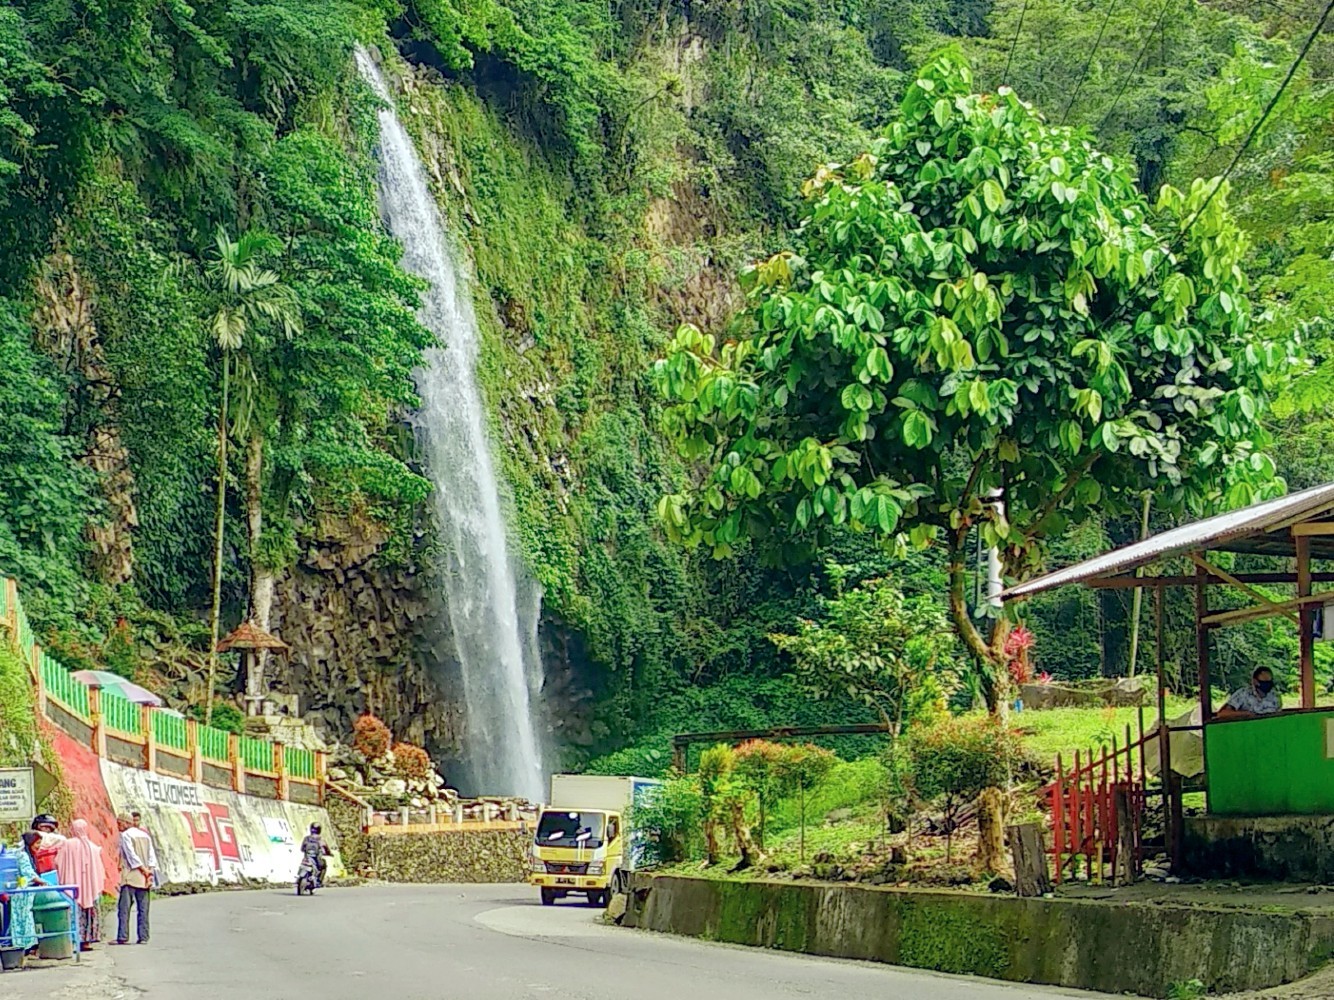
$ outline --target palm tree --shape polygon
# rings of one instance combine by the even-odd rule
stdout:
[[[239,421],[248,429],[249,453],[247,464],[247,500],[252,579],[252,602],[256,593],[254,552],[263,523],[259,489],[262,471],[262,428],[253,415],[257,383],[252,347],[258,334],[275,329],[290,338],[301,331],[300,305],[293,290],[282,281],[278,273],[261,265],[264,256],[282,249],[279,240],[268,234],[251,230],[234,242],[222,227],[217,228],[215,249],[205,270],[215,292],[217,305],[209,323],[221,355],[221,401],[218,431],[218,464],[211,616],[211,639],[206,697],[205,724],[210,724],[217,668],[227,475],[231,376],[234,368],[241,378],[242,394]],[[266,628],[273,584],[270,574],[260,627]]]

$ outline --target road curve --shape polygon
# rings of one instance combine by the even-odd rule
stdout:
[[[111,971],[126,996],[158,1000],[523,1000],[552,997],[570,1000],[773,1000],[827,996],[841,1000],[1017,1000],[1096,995],[929,974],[870,964],[824,960],[755,949],[737,948],[595,924],[593,911],[577,904],[540,907],[533,892],[521,886],[369,886],[325,891],[313,898],[298,898],[289,890],[232,892],[154,901],[151,944],[110,949]]]

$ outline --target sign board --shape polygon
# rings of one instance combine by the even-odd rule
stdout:
[[[34,771],[29,766],[19,768],[0,768],[0,821],[28,823],[36,812],[36,799],[34,789]]]

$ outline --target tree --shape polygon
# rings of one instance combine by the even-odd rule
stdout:
[[[820,784],[837,762],[837,757],[829,750],[810,744],[787,746],[778,757],[776,771],[779,788],[787,796],[795,794],[799,801],[799,856],[803,862],[805,855],[806,803],[806,793]]]
[[[665,420],[684,456],[704,462],[706,472],[687,491],[661,498],[658,512],[670,536],[724,558],[751,542],[782,563],[807,558],[846,525],[900,545],[943,543],[948,567],[950,611],[957,633],[984,665],[983,693],[992,712],[1003,713],[1010,692],[1003,619],[984,637],[967,608],[965,586],[970,532],[979,527],[985,544],[999,548],[1006,577],[1021,580],[1041,568],[1045,542],[1096,513],[1126,515],[1151,488],[1162,512],[1247,503],[1275,484],[1260,420],[1271,379],[1286,363],[1286,350],[1253,327],[1241,262],[1246,242],[1225,208],[1226,186],[1197,180],[1187,194],[1166,186],[1153,206],[1137,192],[1129,171],[1074,130],[1049,125],[1013,93],[973,94],[969,69],[956,53],[937,56],[907,90],[897,119],[866,155],[820,168],[805,187],[806,213],[795,246],[743,272],[748,301],[726,342],[684,326],[653,374],[669,405]]]
[[[734,771],[739,781],[755,795],[758,807],[758,820],[756,832],[756,842],[760,850],[764,851],[766,819],[774,804],[782,797],[783,789],[781,766],[785,748],[779,744],[761,739],[752,739],[741,744],[734,750]]]
[[[221,369],[218,438],[218,461],[212,601],[210,619],[211,637],[208,674],[206,724],[210,721],[217,666],[228,459],[229,422],[239,424],[248,442],[246,466],[246,506],[252,570],[251,601],[271,599],[272,577],[265,585],[254,580],[255,562],[253,555],[263,528],[260,484],[262,473],[262,425],[255,416],[256,394],[255,368],[247,340],[273,329],[290,338],[302,328],[296,297],[275,271],[263,267],[263,258],[281,248],[272,236],[255,230],[244,234],[234,243],[223,228],[217,229],[214,255],[206,267],[217,301],[209,323],[220,353]],[[234,368],[242,386],[239,412],[234,418],[231,412],[230,383]]]
[[[738,780],[735,771],[736,760],[735,751],[725,744],[719,744],[702,751],[698,770],[701,796],[701,807],[708,865],[717,864],[721,851],[719,829],[730,829],[740,858],[734,870],[749,868],[760,859],[761,853],[753,841],[745,814],[747,796],[745,786]]]
[[[869,580],[850,590],[844,590],[845,572],[835,565],[828,568],[836,590],[834,598],[821,598],[822,621],[799,620],[797,634],[770,634],[775,646],[792,656],[799,681],[816,699],[842,694],[873,708],[895,737],[900,733],[915,701],[942,694],[939,682],[940,660],[955,646],[945,617],[938,604],[927,596],[908,599],[886,578]]]
[[[1011,771],[1023,758],[1022,742],[1015,733],[989,717],[953,718],[935,726],[917,728],[907,737],[906,750],[912,790],[922,801],[939,805],[943,809],[948,860],[952,860],[952,836],[962,807],[987,792],[1008,782]],[[984,869],[994,871],[995,867],[983,849],[979,859]]]

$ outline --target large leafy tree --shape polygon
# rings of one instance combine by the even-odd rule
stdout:
[[[944,544],[949,571],[951,612],[960,637],[987,667],[983,693],[994,711],[1003,711],[1008,685],[1003,656],[1004,622],[983,636],[964,601],[968,539],[975,526],[1000,552],[1007,577],[1025,578],[1041,566],[1044,542],[1094,514],[1129,514],[1151,488],[1160,512],[1248,502],[1272,481],[1273,465],[1259,449],[1268,380],[1287,355],[1254,327],[1241,262],[1246,242],[1226,211],[1223,186],[1199,180],[1186,194],[1166,186],[1152,206],[1136,189],[1131,172],[1072,129],[1051,126],[1011,91],[976,95],[965,61],[950,51],[935,58],[907,90],[897,119],[870,151],[845,165],[823,166],[806,186],[807,211],[794,246],[744,273],[748,301],[726,343],[685,326],[654,373],[670,404],[666,419],[685,455],[704,462],[705,474],[688,491],[662,498],[659,512],[671,536],[724,557],[751,541],[781,561],[807,557],[845,524],[900,542]]]

